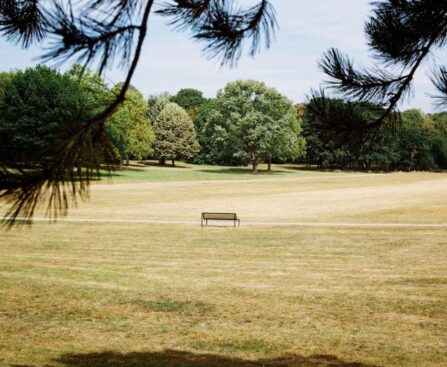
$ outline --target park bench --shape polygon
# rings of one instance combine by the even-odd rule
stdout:
[[[236,213],[219,213],[203,212],[201,215],[201,224],[202,228],[204,225],[204,221],[206,226],[208,225],[208,220],[218,221],[222,221],[226,220],[229,221],[233,221],[234,225],[235,228],[237,223],[239,227],[240,225],[240,219],[238,218]]]

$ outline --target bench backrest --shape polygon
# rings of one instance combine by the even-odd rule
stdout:
[[[237,220],[237,214],[235,213],[202,213],[202,217],[203,219],[214,220]]]

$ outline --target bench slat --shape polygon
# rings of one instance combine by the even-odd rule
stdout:
[[[236,220],[237,218],[237,214],[235,213],[202,213],[202,217],[203,219],[214,220]]]

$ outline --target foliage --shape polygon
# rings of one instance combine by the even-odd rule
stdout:
[[[328,86],[350,101],[359,102],[367,102],[384,106],[382,113],[373,119],[364,120],[357,115],[345,104],[346,110],[343,114],[349,118],[331,124],[328,119],[326,128],[331,130],[345,141],[354,139],[361,144],[365,134],[372,130],[377,134],[377,129],[389,119],[397,109],[399,101],[411,95],[413,80],[417,71],[423,63],[428,61],[430,53],[438,48],[445,48],[447,40],[447,2],[443,1],[429,0],[422,1],[418,0],[403,1],[399,0],[388,0],[373,3],[374,8],[372,17],[366,22],[365,31],[369,46],[376,62],[372,68],[357,67],[352,59],[333,48],[326,52],[320,63],[321,68],[329,77]],[[437,69],[433,64],[434,73],[432,79],[440,94],[438,104],[443,107],[447,98],[447,84],[446,69],[442,67]]]
[[[403,112],[401,116],[401,123],[392,130],[386,125],[380,127],[377,132],[377,136],[368,141],[364,141],[361,150],[357,145],[339,144],[339,135],[330,130],[325,130],[319,122],[319,116],[313,113],[314,107],[308,106],[304,117],[303,132],[307,142],[306,162],[316,164],[321,168],[336,166],[350,168],[389,170],[425,170],[446,167],[447,149],[447,135],[436,129],[436,125],[431,117],[418,110],[408,110]],[[340,110],[347,110],[346,104],[350,104],[350,108],[355,110],[357,115],[369,116],[373,118],[381,113],[381,108],[368,103],[355,103],[333,99],[327,105],[338,106]]]
[[[168,103],[170,102],[171,96],[168,92],[164,92],[164,93],[149,96],[148,101],[148,116],[151,123],[154,123],[156,120],[161,111],[165,108]]]
[[[155,156],[163,163],[167,160],[171,160],[173,165],[176,159],[191,159],[199,150],[199,146],[197,141],[193,123],[184,109],[174,103],[169,102],[159,114],[153,125],[153,129],[156,137],[154,148]]]
[[[150,125],[148,117],[148,106],[141,93],[135,88],[131,86],[126,93],[126,100],[109,119],[105,126],[113,144],[117,150],[117,156],[120,160],[124,160],[128,161],[131,157],[140,160],[148,157],[153,152],[152,147],[155,138]],[[119,93],[120,85],[113,87],[112,93]]]
[[[201,156],[209,163],[229,165],[253,163],[253,173],[257,173],[257,165],[262,160],[293,160],[298,158],[304,150],[304,141],[300,136],[300,124],[298,120],[292,103],[274,89],[267,87],[264,83],[250,80],[230,83],[218,93],[217,98],[209,103],[199,115],[197,119],[200,141],[203,147]]]
[[[88,98],[79,84],[67,75],[62,75],[56,71],[43,66],[15,72],[10,80],[6,85],[3,95],[0,95],[0,138],[1,162],[22,163],[26,162],[46,166],[51,162],[52,149],[69,137],[78,126],[79,121],[93,114],[94,110]]]
[[[433,132],[432,147],[431,147],[433,158],[437,166],[442,169],[447,169],[447,112],[434,113],[436,114],[429,115],[433,122]]]
[[[184,108],[192,120],[194,121],[199,111],[201,106],[207,101],[202,92],[196,89],[190,88],[185,88],[180,90],[177,94],[170,99],[173,102],[177,104],[181,107]]]
[[[59,147],[48,152],[53,163],[45,168],[38,168],[29,174],[25,171],[18,176],[9,161],[0,161],[0,194],[13,203],[12,216],[20,214],[30,217],[37,203],[48,193],[48,203],[58,202],[57,206],[51,205],[51,212],[67,211],[69,201],[68,197],[87,197],[90,178],[100,175],[99,165],[104,160],[102,134],[106,122],[124,100],[141,56],[141,51],[147,35],[150,15],[154,11],[155,0],[108,0],[86,1],[78,0],[65,2],[33,0],[1,0],[0,5],[0,35],[10,41],[26,48],[32,45],[45,45],[46,53],[42,59],[62,62],[73,59],[81,63],[83,67],[96,66],[100,75],[108,67],[118,65],[128,67],[125,79],[114,99],[102,110],[93,115],[83,114],[77,123],[78,129],[73,131]],[[190,31],[195,39],[204,43],[208,56],[220,58],[222,63],[234,64],[240,57],[245,41],[250,41],[250,54],[255,55],[263,42],[268,48],[277,26],[273,7],[268,0],[261,0],[247,7],[239,6],[232,0],[175,0],[171,2],[157,4],[157,13],[168,18],[176,30]],[[64,117],[65,112],[61,112],[58,121]]]
[[[100,112],[110,104],[113,99],[114,95],[110,90],[107,84],[99,74],[88,69],[84,69],[81,65],[75,64],[65,73],[75,81],[79,83],[81,88],[89,99],[89,104],[94,107],[96,113]]]
[[[206,97],[203,97],[203,92],[196,89],[190,88],[184,88],[179,90],[175,96],[171,97],[171,101],[177,104],[181,107],[186,110],[194,108],[198,108],[203,105],[206,101]]]
[[[9,72],[0,72],[0,95],[4,94],[4,90],[5,90],[7,84],[11,81],[13,77],[15,72],[11,72],[13,71]]]
[[[126,99],[107,121],[105,126],[105,130],[114,148],[116,159],[121,161],[125,160],[127,161],[132,158],[139,159],[145,158],[152,153],[152,145],[154,138],[147,115],[148,115],[148,107],[141,93],[131,85],[126,94]],[[89,104],[98,112],[103,110],[116,96],[119,92],[122,85],[118,83],[111,91],[108,87],[107,84],[100,75],[88,69],[84,69],[81,65],[74,65],[66,74],[78,83],[89,99]]]

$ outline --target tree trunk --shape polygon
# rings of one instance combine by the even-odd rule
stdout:
[[[172,164],[172,167],[176,166],[175,165],[175,160],[173,159],[171,160]]]
[[[128,166],[129,166],[130,162],[129,163],[129,159],[126,159],[126,161],[125,165]]]
[[[253,150],[252,153],[252,173],[253,175],[257,175],[258,173],[258,158],[256,150]]]
[[[268,156],[268,172],[271,172],[272,160],[272,156],[270,153]]]
[[[163,166],[166,164],[166,159],[163,157],[159,159],[159,164]]]

